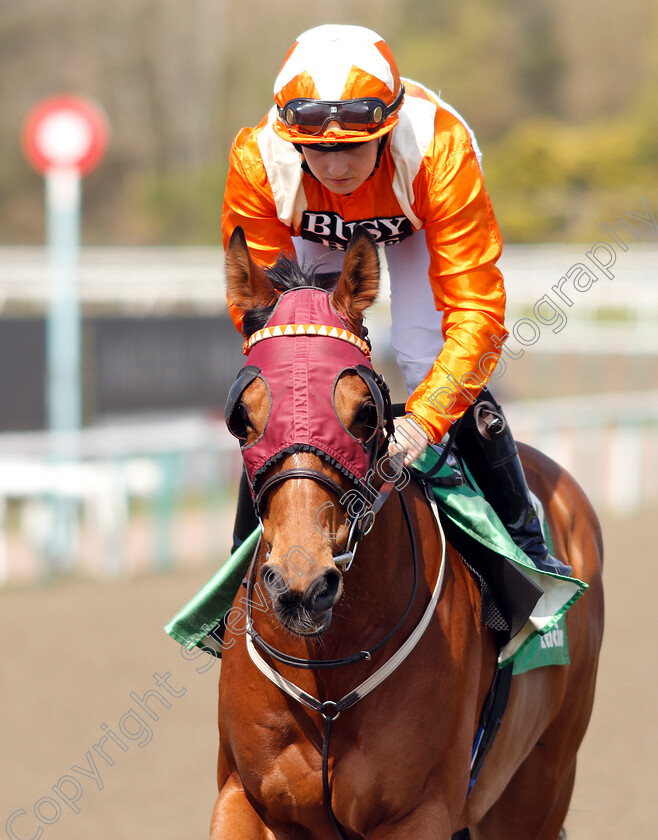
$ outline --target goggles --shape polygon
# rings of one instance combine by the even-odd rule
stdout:
[[[279,118],[288,126],[308,135],[317,136],[321,135],[329,122],[337,122],[345,131],[366,131],[371,133],[380,128],[387,118],[398,109],[402,102],[405,90],[403,84],[393,104],[387,106],[383,100],[373,97],[334,101],[327,101],[305,98],[292,99],[282,107],[278,107]]]

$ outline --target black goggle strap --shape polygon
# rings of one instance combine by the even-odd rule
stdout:
[[[241,438],[236,433],[234,429],[234,419],[233,415],[237,404],[242,394],[247,387],[260,374],[261,369],[254,365],[247,365],[242,368],[230,389],[228,395],[225,408],[225,418],[226,424],[230,432],[236,437]]]

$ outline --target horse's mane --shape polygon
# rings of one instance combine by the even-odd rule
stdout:
[[[282,292],[298,288],[318,288],[330,292],[335,286],[339,276],[338,272],[330,272],[322,271],[322,262],[315,262],[308,266],[301,266],[294,260],[284,255],[280,255],[273,267],[264,270],[277,291]],[[243,323],[243,333],[247,337],[266,325],[274,309],[276,304],[265,307],[256,307],[245,313]]]

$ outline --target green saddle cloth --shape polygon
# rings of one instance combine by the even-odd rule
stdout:
[[[460,531],[494,553],[506,558],[543,590],[528,619],[502,650],[499,657],[500,668],[513,660],[515,674],[548,664],[569,664],[565,615],[570,606],[582,595],[587,585],[580,580],[539,571],[530,560],[514,543],[493,510],[480,494],[465,483],[458,486],[436,486],[432,488],[439,511]],[[258,527],[204,586],[174,617],[165,627],[166,632],[188,650],[199,647],[221,657],[221,645],[210,634],[231,608],[247,570],[260,535]],[[439,457],[431,447],[412,468],[421,473],[431,469]],[[438,476],[449,478],[452,474],[451,468],[444,464]],[[246,592],[234,609],[246,609]]]

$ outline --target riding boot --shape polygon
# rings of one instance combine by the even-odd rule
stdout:
[[[239,548],[246,538],[250,536],[259,524],[258,518],[255,511],[252,497],[247,478],[246,472],[243,470],[240,482],[232,543],[231,555]]]
[[[456,438],[457,447],[473,477],[517,546],[528,556],[539,570],[569,576],[573,570],[549,553],[538,515],[530,495],[523,469],[514,440],[501,408],[485,388],[463,416]]]

